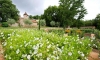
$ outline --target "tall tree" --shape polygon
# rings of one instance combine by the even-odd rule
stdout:
[[[98,14],[94,20],[94,24],[96,27],[96,28],[100,30],[100,14]]]
[[[67,26],[69,26],[73,24],[73,22],[72,24],[73,20],[77,20],[77,21],[82,19],[87,12],[86,11],[86,10],[83,5],[84,0],[60,0],[59,3],[60,1],[59,9],[60,7],[60,11],[62,22],[64,28]]]
[[[40,16],[38,15],[33,16],[34,19],[40,19]]]
[[[46,21],[46,25],[49,26],[50,26],[50,23],[51,21],[60,22],[59,18],[61,18],[57,15],[59,15],[59,11],[57,6],[49,6],[44,12],[43,16]]]
[[[0,19],[1,22],[6,22],[8,19],[9,18],[13,19],[18,20],[19,16],[19,12],[15,5],[12,3],[12,0],[0,0],[0,17],[1,21]]]
[[[33,16],[31,15],[28,16],[30,17],[28,18],[33,19]]]

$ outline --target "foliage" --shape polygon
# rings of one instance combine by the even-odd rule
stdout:
[[[33,16],[31,15],[28,16],[30,17],[28,18],[33,19]]]
[[[77,24],[80,24],[78,23],[82,24],[81,23],[80,21],[84,16],[87,12],[86,11],[86,10],[83,5],[84,0],[74,0],[76,1],[70,0],[59,0],[59,6],[49,6],[44,12],[43,16],[46,21],[47,26],[51,26],[50,25],[49,21],[50,23],[52,20],[56,22],[60,22],[61,25],[59,25],[64,27],[64,28],[68,26],[73,26],[71,25],[75,26],[73,24],[76,20]],[[77,25],[79,26],[81,25],[79,25]]]
[[[91,51],[91,46],[90,48],[91,42],[92,41],[88,39],[80,40],[78,36],[70,36],[66,37],[57,35],[58,34],[50,33],[49,33],[41,31],[30,29],[9,29],[5,31],[9,31],[11,30],[15,31],[10,33],[10,37],[7,39],[6,40],[6,41],[2,43],[5,50],[4,55],[5,55],[5,59],[8,60],[17,60],[15,59],[22,60],[20,59],[27,60],[31,60],[31,59],[35,60],[39,60],[41,59],[46,60],[50,59],[51,60],[75,60],[79,59],[81,60],[85,60],[89,57],[87,57],[90,51]],[[1,29],[3,30],[0,30],[1,33],[0,34],[5,30]]]
[[[51,26],[55,26],[55,21],[51,21],[50,24]]]
[[[48,31],[56,34],[60,36],[63,36],[65,32],[64,31],[63,29],[52,29]]]
[[[26,19],[25,18],[24,23],[29,25],[32,24],[32,21],[28,19]]]
[[[8,22],[2,22],[2,27],[8,27],[8,25],[9,27]]]
[[[15,5],[12,3],[12,0],[0,0],[0,17],[2,18],[1,22],[6,22],[8,19],[9,18],[17,20],[19,19],[19,12]]]
[[[7,23],[8,21],[8,24],[12,24],[11,25],[16,23],[17,22],[13,19],[8,19]]]
[[[84,0],[73,0],[75,1],[71,0],[60,0],[60,7],[59,5],[60,9],[60,12],[63,25],[63,27],[65,27],[67,26],[65,25],[70,26],[74,23],[72,23],[73,20],[77,20],[77,21],[83,18],[86,13],[86,10],[83,5]]]
[[[46,21],[44,20],[40,20],[40,25],[42,26],[46,26]]]
[[[95,40],[91,40],[93,41],[91,45],[91,47],[95,49],[100,50],[100,40],[96,39]]]
[[[39,15],[35,15],[34,17],[33,15],[33,19],[39,19],[41,17]]]
[[[96,28],[100,30],[100,14],[98,14],[94,20],[94,24],[96,27]]]
[[[59,13],[59,9],[58,8],[60,7],[54,6],[50,6],[45,10],[44,11],[44,15],[43,13],[42,18],[44,18],[46,20],[46,24],[47,26],[51,26],[50,23],[51,21],[60,22],[61,22],[60,19]]]
[[[97,39],[100,39],[100,31],[96,29],[95,28],[94,33]]]
[[[75,27],[79,28],[83,26],[84,26],[84,21],[82,20],[75,20],[73,23],[73,27]]]
[[[59,27],[60,26],[60,22],[56,22],[56,26]]]
[[[85,22],[84,20],[84,25],[87,26],[94,26],[94,20],[86,20]]]
[[[83,33],[94,33],[94,29],[82,29],[80,30],[85,32]]]
[[[3,40],[9,39],[9,37],[11,36],[11,32],[13,34],[16,33],[12,30],[6,31],[8,30],[3,29],[3,31],[1,31],[2,29],[0,31],[0,41],[5,41]]]

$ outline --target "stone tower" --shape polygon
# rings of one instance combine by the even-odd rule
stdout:
[[[27,13],[25,12],[23,15],[24,20],[25,19],[28,19],[29,18]]]

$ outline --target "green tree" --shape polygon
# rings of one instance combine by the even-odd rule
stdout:
[[[59,17],[60,19],[59,15],[58,17],[59,11],[57,6],[49,6],[45,11],[44,9],[44,13],[43,16],[46,21],[46,25],[49,26],[50,26],[50,23],[51,21],[60,22],[60,21]]]
[[[38,15],[33,16],[34,19],[40,19],[40,16]]]
[[[94,24],[96,27],[96,28],[100,30],[100,14],[98,14],[94,20]]]
[[[60,0],[59,3],[60,1],[60,5],[59,5],[61,17],[62,22],[60,23],[62,23],[64,28],[67,26],[71,26],[73,24],[73,20],[77,20],[77,21],[82,19],[87,12],[86,11],[86,10],[83,5],[84,0]]]
[[[33,19],[33,16],[31,15],[29,15],[29,19]]]
[[[50,24],[51,26],[55,26],[55,21],[51,21]]]
[[[11,18],[17,20],[19,19],[19,12],[15,5],[12,3],[12,0],[0,0],[0,18],[2,19],[1,22],[5,22],[9,19],[7,18]]]
[[[85,26],[94,26],[94,20],[87,20],[85,21],[84,22]]]

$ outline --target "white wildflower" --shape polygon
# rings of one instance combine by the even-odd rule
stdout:
[[[24,54],[23,53],[22,58],[24,58],[28,55],[26,54]]]
[[[1,32],[1,36],[3,33],[4,32]]]
[[[36,50],[35,49],[34,54],[37,54],[38,50]]]
[[[88,46],[91,46],[91,44],[88,44]]]
[[[56,59],[58,60],[59,58],[59,56],[57,56]]]
[[[48,56],[46,60],[50,60],[50,58]]]
[[[5,37],[2,38],[5,39]]]
[[[10,46],[11,49],[14,47]]]
[[[46,47],[48,48],[52,47],[51,46],[51,44]]]
[[[35,38],[34,40],[39,40],[39,38]]]
[[[27,59],[30,60],[31,58],[31,56],[29,55],[27,55]]]
[[[6,59],[8,55],[6,53],[5,57]]]
[[[2,45],[6,46],[7,44],[7,42],[3,42],[5,43]]]
[[[82,42],[79,43],[82,44]]]
[[[10,59],[11,59],[10,55],[9,58]]]
[[[84,57],[84,54],[82,52],[81,56]]]
[[[36,46],[31,47],[34,49],[32,50],[38,50],[39,46],[36,45]]]
[[[73,54],[70,52],[67,54],[70,56]]]
[[[82,52],[78,51],[79,54]]]
[[[20,51],[18,48],[16,51],[16,53],[17,55]]]
[[[37,54],[38,57],[41,57],[42,55],[42,53]]]
[[[28,45],[28,43],[26,43],[25,46],[26,48]]]

